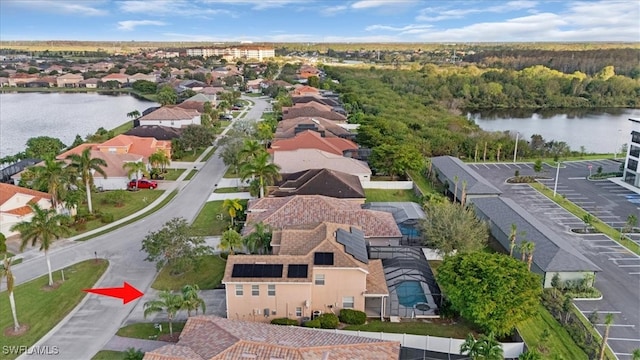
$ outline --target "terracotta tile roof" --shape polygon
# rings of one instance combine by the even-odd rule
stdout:
[[[337,198],[364,199],[365,195],[364,190],[358,177],[338,171],[327,169],[311,169],[296,173],[283,175],[282,181],[277,189],[269,193],[269,196],[279,197],[297,195],[322,195]]]
[[[298,117],[319,117],[324,118],[329,120],[346,122],[347,118],[346,116],[337,112],[330,110],[321,110],[316,108],[312,106],[304,106],[300,107],[291,107],[287,109],[283,109],[283,120],[291,119]]]
[[[176,108],[195,110],[199,112],[200,113],[204,113],[204,103],[202,102],[184,100],[186,101],[184,101],[177,105],[167,105],[167,107]]]
[[[388,295],[389,293],[388,289],[386,285],[386,281],[383,267],[381,259],[371,259],[368,264],[368,268],[369,272],[366,278],[366,293],[373,295],[381,295],[383,294]]]
[[[32,213],[31,207],[27,205],[26,205],[24,206],[23,206],[6,211],[1,212],[4,213],[6,213],[19,216],[23,216]]]
[[[190,120],[199,115],[198,111],[190,109],[185,109],[178,107],[170,107],[164,106],[150,113],[139,118],[140,121],[149,120]]]
[[[113,73],[111,74],[106,75],[100,79],[103,81],[116,80],[121,80],[128,79],[128,76],[125,74],[117,73]]]
[[[371,171],[367,163],[363,161],[315,149],[298,149],[290,151],[275,151],[273,154],[273,163],[279,165],[281,173],[286,174],[294,173],[310,169],[325,168],[359,176],[364,176],[371,175]]]
[[[130,154],[141,155],[146,159],[152,154],[159,150],[168,151],[170,154],[171,148],[171,142],[148,137],[142,137],[126,135],[121,134],[97,146],[100,151],[108,152],[110,148],[126,148],[126,152]]]
[[[312,107],[318,110],[323,111],[331,111],[332,107],[315,100],[314,101],[310,101],[305,103],[297,103],[290,107],[285,107],[281,110],[285,113],[290,109],[298,109],[306,107]]]
[[[311,130],[307,130],[299,133],[293,138],[275,140],[271,145],[269,151],[271,154],[275,150],[294,150],[302,148],[312,148],[336,154],[342,156],[344,150],[358,149],[358,146],[353,141],[341,138],[334,137],[332,138],[322,137],[320,133]]]
[[[333,360],[398,359],[401,344],[396,342],[346,335],[296,327],[291,327],[228,319],[202,315],[189,318],[176,345],[168,345],[145,353],[145,360],[219,359],[232,360],[247,358],[262,360],[281,359],[301,360],[322,359]],[[192,352],[186,352],[185,347],[191,348]],[[179,349],[171,349],[174,347],[182,347]],[[166,353],[167,357],[160,357]]]
[[[348,138],[353,137],[353,134],[347,130],[339,126],[337,122],[320,117],[314,117],[303,116],[294,118],[282,120],[278,124],[274,135],[274,139],[280,139],[293,138],[300,132],[310,130],[320,132],[325,137],[337,137]],[[313,129],[308,128],[312,125]]]
[[[17,194],[22,194],[40,198],[51,199],[50,195],[46,193],[38,191],[23,187],[13,185],[4,183],[0,183],[0,206],[4,205],[7,201]]]
[[[337,223],[342,223],[357,226],[363,229],[366,237],[387,237],[398,238],[402,236],[393,217],[390,213],[362,209],[359,205],[351,201],[316,195],[299,195],[287,197],[277,198],[268,197],[249,202],[246,224],[242,231],[243,235],[247,235],[251,233],[255,224],[261,221],[275,229],[280,229],[293,225],[316,224],[327,221]]]
[[[316,88],[309,86],[305,86],[307,85],[299,87],[292,91],[292,95],[296,95],[313,94],[318,94],[319,92],[320,91]]]

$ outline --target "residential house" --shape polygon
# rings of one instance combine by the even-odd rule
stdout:
[[[317,132],[323,137],[331,138],[332,137],[337,137],[351,140],[355,138],[355,134],[344,128],[337,123],[333,121],[317,117],[298,117],[279,121],[274,136],[274,140],[293,138],[298,134],[309,130]]]
[[[146,125],[142,126],[137,126],[123,134],[132,136],[148,138],[154,138],[157,140],[163,140],[170,141],[180,137],[182,133],[181,128],[177,128],[165,126],[153,125]]]
[[[208,95],[201,93],[199,93],[185,100],[179,104],[174,106],[185,109],[197,110],[200,114],[204,113],[204,103],[209,102],[214,109],[216,106],[217,95]]]
[[[304,106],[307,104],[296,104],[296,106],[290,107],[286,107],[282,109],[283,113],[282,118],[284,120],[301,117],[317,117],[338,122],[346,122],[347,118],[344,114],[331,110],[322,110],[314,106]]]
[[[5,77],[0,77],[0,87],[10,86],[9,83],[9,78]]]
[[[185,109],[178,107],[170,107],[164,106],[143,116],[138,119],[140,125],[156,125],[180,128],[192,125],[201,125],[201,115],[197,110],[189,109]]]
[[[246,83],[246,90],[247,92],[256,93],[260,93],[262,89],[261,83],[265,80],[260,78],[259,79],[249,80]]]
[[[315,95],[319,95],[320,91],[316,88],[309,86],[304,85],[306,86],[301,86],[296,88],[291,92],[291,96],[298,96]]]
[[[20,73],[15,73],[8,78],[8,85],[12,87],[23,86],[33,81],[37,81],[40,75],[36,74]]]
[[[284,175],[274,190],[269,192],[269,196],[276,197],[283,197],[295,195],[320,195],[337,198],[352,200],[359,203],[364,203],[365,199],[365,193],[360,181],[357,176],[329,169],[313,169]]]
[[[156,75],[152,74],[135,73],[135,74],[128,77],[129,84],[130,83],[134,83],[135,81],[142,80],[153,82],[157,82],[157,78]]]
[[[304,95],[300,96],[292,96],[292,104],[301,104],[311,102],[316,102],[327,105],[333,108],[341,106],[341,104],[338,100],[324,97],[317,95]]]
[[[338,171],[357,176],[361,182],[370,181],[372,172],[367,163],[356,159],[345,157],[324,151],[315,149],[299,149],[288,151],[275,151],[273,154],[273,163],[279,166],[281,174],[289,174],[311,169],[319,169],[324,168]]]
[[[34,80],[30,81],[26,83],[25,84],[26,87],[53,87],[57,86],[57,81],[56,77],[50,76],[43,76],[45,77],[40,77]]]
[[[206,86],[198,92],[207,95],[216,95],[225,92],[225,89],[222,87],[220,87]]]
[[[420,204],[413,202],[370,202],[362,205],[362,209],[367,209],[388,212],[392,215],[402,234],[402,245],[422,245],[422,241],[423,239],[420,228],[420,221],[425,219],[426,215]]]
[[[295,137],[286,139],[278,139],[272,142],[268,150],[271,154],[276,151],[288,151],[306,148],[312,149],[316,149],[342,156],[346,150],[357,150],[358,146],[353,141],[342,138],[334,137],[324,137],[318,132],[310,130],[306,130],[295,135]]]
[[[561,282],[572,281],[579,281],[589,277],[595,278],[595,273],[602,270],[588,259],[567,240],[549,228],[512,200],[508,198],[498,197],[480,197],[470,199],[477,217],[488,222],[491,234],[500,244],[506,253],[510,249],[510,237],[512,225],[516,226],[517,231],[516,238],[516,245],[513,256],[521,259],[521,253],[517,245],[524,240],[533,242],[535,246],[533,254],[531,271],[541,275],[544,288],[550,288],[553,278],[557,273]]]
[[[115,154],[130,154],[141,155],[146,161],[149,157],[149,156],[158,151],[161,151],[165,153],[170,160],[171,156],[171,141],[157,140],[155,138],[131,136],[121,134],[96,146],[97,150],[104,152]]]
[[[455,197],[458,201],[462,201],[463,195],[468,200],[479,197],[494,197],[499,196],[502,192],[474,170],[465,164],[458,158],[450,156],[439,156],[431,159],[432,169],[435,173],[439,181],[445,185],[448,194]]]
[[[9,230],[12,226],[23,221],[29,221],[34,216],[29,204],[37,204],[44,209],[49,209],[52,207],[50,194],[10,184],[0,183],[0,233],[7,237],[18,234],[18,232]]]
[[[296,226],[304,226],[318,224],[326,221],[330,222],[348,224],[362,228],[369,245],[376,246],[398,245],[402,235],[391,213],[362,209],[358,202],[318,195],[298,195],[286,197],[267,197],[249,201],[245,226],[242,230],[242,235],[248,235],[254,231],[255,224],[262,222],[276,230]]]
[[[144,360],[227,360],[245,359],[268,360],[390,360],[399,358],[400,344],[396,342],[338,334],[311,329],[267,324],[201,315],[188,318],[177,343],[163,346],[145,353]]]
[[[116,81],[122,85],[123,84],[127,84],[129,80],[128,79],[128,75],[119,73],[114,73],[106,75],[99,80],[104,83],[105,83],[109,81]]]
[[[91,88],[97,88],[97,86],[100,81],[99,79],[95,78],[88,78],[90,79],[83,80],[78,83],[79,88],[80,87]]]
[[[24,159],[10,165],[4,168],[0,172],[0,182],[18,183],[13,181],[12,177],[17,174],[21,172],[28,167],[32,166],[43,161],[40,159],[36,159],[30,158],[32,159]]]
[[[68,74],[61,75],[56,78],[57,86],[60,87],[79,87],[80,83],[80,82],[84,80],[83,76],[79,74],[68,73]]]
[[[365,312],[367,298],[375,298],[377,305],[375,311],[376,317],[384,317],[384,306],[378,307],[389,294],[386,284],[381,260],[369,260],[364,232],[356,226],[327,222],[322,222],[302,227],[278,229],[273,232],[271,244],[274,255],[230,255],[227,260],[223,280],[226,289],[227,309],[227,318],[265,322],[278,317],[285,317],[295,319],[311,318],[326,312],[338,313],[342,309],[353,309]]]
[[[110,62],[106,62],[102,61],[104,62],[100,62],[93,64],[90,66],[92,70],[99,72],[106,72],[113,68],[114,64]]]

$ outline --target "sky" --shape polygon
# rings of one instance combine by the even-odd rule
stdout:
[[[640,42],[640,0],[571,1],[567,0],[542,1],[528,0],[501,1],[429,0],[357,0],[349,1],[327,0],[125,0],[119,1],[97,0],[0,0],[0,41],[17,40],[170,41],[195,41],[312,42],[534,42],[566,42],[611,41]]]

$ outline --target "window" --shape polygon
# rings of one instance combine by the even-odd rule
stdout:
[[[243,296],[243,285],[236,284],[235,287],[235,292],[236,296]]]
[[[323,274],[316,274],[315,277],[315,285],[325,285],[325,275]]]
[[[631,170],[632,171],[637,171],[638,167],[638,161],[634,160],[629,158],[628,160],[627,169]]]
[[[252,285],[252,296],[259,296],[259,285]]]
[[[269,284],[268,287],[268,296],[275,296],[276,294],[276,288],[275,284]]]
[[[295,316],[298,317],[302,317],[302,307],[296,307],[295,310]]]
[[[343,297],[343,308],[354,308],[354,297],[352,296],[347,296]]]

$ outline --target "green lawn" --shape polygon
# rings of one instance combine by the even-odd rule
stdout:
[[[203,153],[206,148],[200,148],[196,149],[195,153],[192,151],[187,151],[185,152],[183,157],[179,159],[177,159],[177,161],[186,162],[195,162],[198,157]]]
[[[114,134],[117,135],[122,134],[132,129],[133,127],[133,121],[128,121],[113,129]]]
[[[115,221],[130,215],[146,207],[162,195],[163,190],[154,190],[145,189],[137,191],[126,191],[126,199],[123,206],[119,207],[101,202],[107,196],[108,191],[96,193],[92,193],[92,203],[95,210],[105,214],[112,214]],[[71,228],[71,237],[106,225],[99,219],[94,219],[85,223],[83,228]],[[87,204],[84,204],[79,207],[88,212]]]
[[[174,181],[178,179],[178,177],[187,169],[166,169],[166,173],[164,175],[163,173],[164,180],[169,180]]]
[[[216,134],[220,134],[231,122],[232,121],[224,120],[220,120],[218,121],[219,125],[216,129]]]
[[[223,201],[211,201],[206,203],[194,221],[193,226],[197,235],[208,236],[220,235],[230,227],[230,219],[228,213],[222,208]],[[246,208],[247,200],[241,200],[243,207]]]
[[[154,326],[155,323],[139,323],[131,324],[121,328],[117,331],[116,335],[124,337],[142,339],[155,339],[157,335],[164,334],[169,334],[169,327],[168,322],[159,322],[162,326],[162,332],[159,332]],[[173,322],[172,326],[174,333],[179,333],[184,328],[185,322]]]
[[[225,265],[225,261],[217,255],[209,255],[204,257],[200,263],[200,267],[191,271],[186,272],[177,276],[170,275],[170,267],[164,267],[160,272],[151,287],[159,290],[179,290],[185,285],[192,285],[197,284],[202,290],[209,289],[213,289],[220,284],[224,273]]]
[[[464,339],[468,333],[473,333],[477,335],[477,331],[469,324],[461,320],[451,324],[445,321],[438,319],[433,319],[434,322],[410,321],[404,321],[399,323],[383,322],[379,320],[373,320],[364,325],[351,325],[344,328],[346,330],[357,330],[375,332],[398,333],[421,335],[426,335],[442,337],[448,337],[460,339]]]
[[[107,260],[87,260],[64,269],[65,281],[57,289],[50,291],[41,290],[48,282],[48,276],[44,275],[32,281],[14,287],[14,294],[19,324],[29,325],[29,330],[21,336],[9,337],[4,334],[4,330],[13,324],[7,291],[0,293],[0,334],[0,344],[10,346],[31,346],[65,317],[87,294],[82,289],[91,288],[105,271],[108,265]],[[54,281],[61,280],[60,271],[55,271],[54,276]],[[17,355],[5,355],[4,359],[13,359]]]
[[[233,118],[237,118],[240,113],[240,111],[232,111],[232,113],[231,113],[233,117]]]
[[[600,232],[605,234],[625,247],[636,254],[640,256],[640,245],[625,237],[621,239],[621,232],[604,223],[592,214],[596,220],[592,222],[591,226]],[[560,195],[553,196],[553,191],[541,183],[532,183],[531,186],[565,209],[579,218],[579,220],[589,213],[572,202],[564,198]]]
[[[116,351],[108,350],[103,350],[96,353],[92,359],[93,360],[125,360],[126,358],[127,353],[125,352]]]
[[[223,178],[238,178],[239,176],[235,171],[233,167],[229,167],[223,176]]]
[[[430,181],[418,171],[409,171],[408,173],[414,183],[422,192],[425,195],[433,193],[434,194],[442,194],[442,191],[433,187]]]
[[[238,189],[237,187],[232,187],[230,188],[218,188],[214,190],[214,193],[230,193],[243,192],[247,192],[246,188],[242,188]]]
[[[522,323],[518,327],[519,331],[529,348],[537,348],[540,342],[540,337],[544,329],[548,329],[550,335],[544,344],[546,348],[545,358],[550,359],[560,358],[563,359],[588,359],[587,355],[577,346],[564,327],[554,319],[544,306],[539,305],[537,313],[535,316]]]
[[[419,202],[419,198],[415,194],[413,190],[397,190],[375,189],[365,189],[366,202],[382,202],[405,201],[410,201]]]
[[[191,169],[189,173],[184,179],[185,180],[191,180],[195,175],[198,171],[197,169]]]

